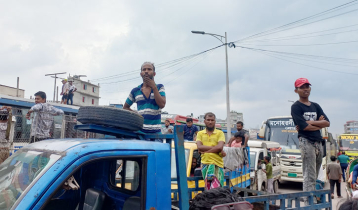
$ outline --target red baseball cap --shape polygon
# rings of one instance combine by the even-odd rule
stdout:
[[[300,78],[296,80],[294,85],[296,86],[294,87],[300,87],[305,84],[307,84],[311,85],[308,80],[309,79],[304,78]]]

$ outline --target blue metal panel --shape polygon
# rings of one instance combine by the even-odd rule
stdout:
[[[179,208],[184,210],[189,209],[189,200],[187,180],[186,171],[185,153],[184,144],[184,140],[183,136],[184,132],[184,126],[182,125],[178,125],[174,126],[174,144],[175,148],[176,166],[178,182],[179,202]]]

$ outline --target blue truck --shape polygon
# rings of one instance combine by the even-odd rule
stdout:
[[[170,135],[144,134],[140,132],[116,127],[111,127],[102,121],[94,113],[97,124],[89,124],[77,125],[76,129],[116,136],[116,139],[58,139],[46,140],[28,145],[22,148],[0,165],[0,209],[14,209],[18,210],[33,209],[41,209],[45,210],[56,209],[96,210],[100,209],[131,210],[159,210],[180,209],[185,210],[189,209],[189,194],[187,183],[188,179],[197,183],[201,177],[187,178],[183,132],[183,126],[175,126],[174,133]],[[246,202],[225,204],[211,209],[230,209],[230,206],[246,205],[250,203],[259,203],[265,209],[269,209],[269,201],[274,202],[278,200],[280,209],[285,209],[292,206],[295,201],[300,205],[299,198],[303,196],[309,196],[310,205],[305,209],[319,209],[324,208],[331,209],[330,191],[326,190],[294,194],[268,195],[246,196],[254,191],[237,187],[236,190],[244,192]],[[171,143],[173,139],[175,147],[176,168],[178,188],[176,192],[179,199],[174,207],[171,196]],[[321,203],[313,205],[313,196],[321,197]],[[168,143],[146,141],[150,139],[166,139]],[[108,116],[111,125],[115,125]],[[84,120],[83,122],[93,122]]]

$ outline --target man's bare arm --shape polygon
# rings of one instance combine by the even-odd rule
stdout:
[[[305,121],[309,124],[317,127],[323,128],[328,127],[330,126],[330,122],[329,122],[326,120],[321,120],[317,121]]]
[[[133,111],[132,108],[131,110],[129,104],[125,103],[123,107],[123,109],[131,111]]]
[[[244,148],[245,147],[247,147],[247,143],[248,143],[249,136],[245,133],[244,137],[245,136]]]
[[[322,129],[320,127],[311,125],[312,124],[308,124],[308,126],[307,126],[302,130],[307,131],[316,131]]]

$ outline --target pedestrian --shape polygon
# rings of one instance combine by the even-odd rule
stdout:
[[[165,106],[166,102],[166,98],[164,86],[161,84],[156,84],[154,80],[156,73],[154,64],[150,62],[144,62],[141,67],[140,75],[143,79],[143,83],[137,87],[133,88],[128,97],[122,109],[133,111],[130,107],[133,103],[137,103],[137,109],[140,115],[142,115],[144,119],[143,129],[141,131],[145,133],[161,133],[161,111]],[[156,141],[162,141],[157,139]]]
[[[193,124],[193,119],[191,118],[187,118],[186,121],[186,125],[184,125],[184,140],[190,141],[194,141],[194,136],[197,135],[198,131],[199,131],[198,128],[194,125]]]
[[[11,144],[9,140],[10,140],[9,135],[10,135],[11,121],[12,117],[11,112],[11,107],[7,106],[2,106],[0,109],[0,164],[6,160],[10,155],[10,148]]]
[[[330,158],[332,162],[327,165],[327,176],[330,182],[331,198],[334,199],[334,187],[336,184],[337,191],[336,189],[338,198],[342,198],[341,193],[341,185],[342,173],[341,166],[336,162],[337,158],[335,156],[331,156]]]
[[[36,93],[35,94],[35,105],[31,107],[31,108],[26,115],[26,119],[30,119],[31,115],[31,113],[34,113],[34,119],[31,126],[30,143],[34,143],[35,142],[40,141],[51,138],[50,134],[50,130],[53,125],[54,120],[53,116],[59,115],[63,115],[65,113],[60,109],[58,109],[47,103],[46,102],[46,93],[40,91]]]
[[[170,123],[169,119],[166,119],[165,122],[165,126],[161,128],[161,133],[164,134],[169,134],[173,133],[173,126],[170,125]]]
[[[261,169],[265,174],[266,172],[267,182],[267,192],[270,193],[274,193],[273,184],[274,179],[273,178],[273,170],[271,162],[270,163],[271,158],[269,156],[265,156],[264,159],[264,161],[266,165],[266,169]]]
[[[63,86],[62,84],[62,91],[60,95],[62,95],[61,105],[62,104],[67,104],[68,93],[69,89],[69,84],[67,83],[67,79],[63,79],[62,82]]]
[[[67,103],[69,106],[69,101],[71,100],[71,104],[70,105],[73,105],[73,99],[74,93],[77,89],[73,83],[73,82],[71,79],[69,82],[69,88]]]
[[[349,161],[349,157],[346,155],[344,151],[343,151],[341,155],[338,156],[338,160],[340,164],[343,175],[343,181],[346,182],[346,176],[345,176]]]
[[[202,175],[205,182],[205,189],[208,190],[213,188],[222,187],[224,186],[224,166],[223,157],[226,155],[223,149],[225,142],[225,136],[223,132],[215,128],[216,121],[216,117],[214,113],[209,112],[204,115],[204,121],[206,128],[203,130],[198,132],[196,140],[197,147],[199,152],[203,154],[201,155],[202,171]]]
[[[227,145],[229,147],[242,147],[242,142],[245,137],[245,134],[243,130],[240,131],[235,133],[234,136],[235,137],[232,137]]]
[[[264,171],[266,168],[266,166],[263,160],[259,159],[258,161],[257,174],[257,189],[258,191],[262,191],[263,182],[264,180],[264,176],[266,176],[265,172]]]
[[[325,142],[322,138],[320,130],[325,127],[329,127],[330,123],[328,118],[318,103],[310,102],[309,98],[311,90],[311,85],[307,78],[300,78],[295,81],[295,91],[299,96],[299,100],[294,103],[291,107],[291,115],[298,131],[299,145],[301,152],[303,176],[303,191],[314,191],[317,177],[322,163],[323,153],[323,145]],[[307,196],[304,200],[306,204],[308,203]]]

